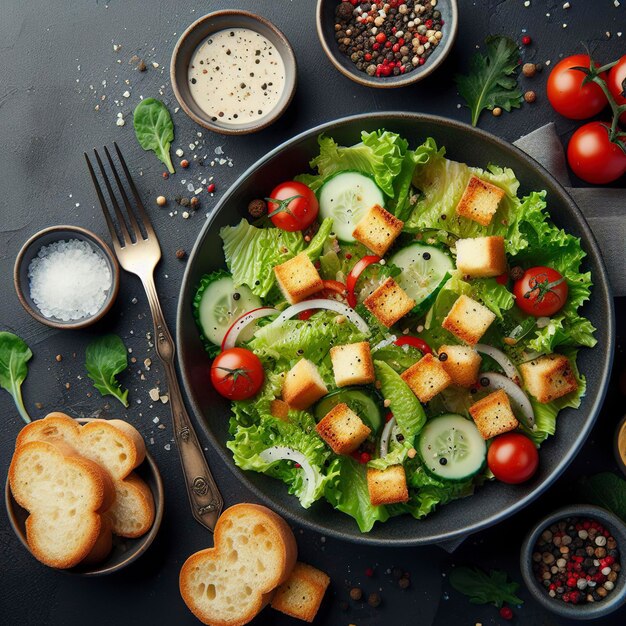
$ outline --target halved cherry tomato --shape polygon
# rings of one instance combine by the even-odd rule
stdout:
[[[309,227],[316,220],[319,210],[319,204],[314,192],[305,184],[295,181],[289,181],[280,184],[272,190],[271,198],[265,198],[268,202],[268,215],[275,227],[290,232],[300,231]]]
[[[356,284],[359,277],[368,266],[381,261],[381,257],[373,255],[368,255],[361,258],[354,266],[348,275],[346,280],[347,294],[347,300],[349,305],[353,308],[356,306],[357,302],[355,291]]]
[[[264,382],[264,370],[260,360],[252,351],[242,348],[236,347],[221,352],[213,361],[210,372],[211,381],[216,390],[223,396],[233,400],[241,400],[249,398],[257,394]]]
[[[495,277],[495,279],[498,284],[506,286],[508,284],[509,278],[509,273],[505,271],[505,272]]]
[[[608,87],[617,105],[620,106],[626,104],[626,55],[623,55],[618,61],[610,70],[608,78]],[[626,111],[620,115],[620,122],[622,125],[626,125]]]
[[[488,467],[497,479],[503,482],[511,484],[518,484],[529,480],[536,472],[539,462],[539,457],[537,449],[532,441],[527,437],[518,433],[505,433],[494,438],[489,448],[487,457]]]
[[[398,346],[409,345],[414,347],[421,351],[424,354],[432,354],[432,350],[428,344],[423,340],[419,338],[411,336],[402,336],[397,339],[394,343]]]
[[[568,293],[568,286],[564,277],[557,271],[552,268],[541,266],[537,266],[525,271],[522,278],[516,281],[513,288],[517,306],[527,314],[537,317],[551,316],[562,308],[566,304]]]

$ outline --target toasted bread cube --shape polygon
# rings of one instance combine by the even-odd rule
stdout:
[[[442,322],[442,327],[447,330],[466,343],[472,346],[476,344],[484,334],[496,317],[492,311],[482,304],[463,294],[455,302],[447,315]]]
[[[499,204],[505,193],[502,189],[497,186],[482,180],[472,175],[456,208],[456,213],[480,224],[486,226],[490,224],[493,217],[497,210]]]
[[[322,290],[323,288],[323,282],[317,270],[304,251],[291,259],[281,264],[274,267],[274,272],[279,286],[287,301],[291,304],[297,303]]]
[[[283,399],[290,407],[300,410],[305,410],[322,397],[328,393],[327,387],[321,377],[315,364],[308,360],[303,358],[294,365],[285,377],[282,389],[282,395]]]
[[[396,465],[392,465],[383,470],[367,468],[367,482],[370,500],[372,506],[384,505],[408,502],[409,496],[405,471],[403,465],[400,464]]]
[[[401,232],[405,222],[400,220],[377,204],[372,207],[368,211],[357,224],[353,232],[353,237],[377,255],[382,257],[387,251]]]
[[[317,425],[316,430],[320,436],[331,448],[337,454],[349,454],[356,450],[363,441],[368,437],[371,432],[370,428],[364,424],[360,417],[354,413],[345,403],[341,403],[332,408]]]
[[[382,324],[388,328],[390,327],[405,315],[410,312],[415,305],[415,301],[407,295],[405,291],[390,277],[371,294],[364,300],[364,304],[376,317]]]
[[[305,563],[297,562],[289,578],[276,591],[271,601],[272,608],[292,617],[311,623],[314,619],[318,611],[331,578],[325,573]]]
[[[270,402],[270,414],[274,417],[283,421],[288,421],[288,415],[290,408],[287,402],[283,400],[279,399],[275,399]]]
[[[472,278],[483,277],[494,277],[503,274],[506,270],[506,260],[504,238],[500,236],[489,236],[464,239],[459,239],[456,243],[457,256],[456,261],[457,268],[464,274]]]
[[[373,383],[375,379],[375,374],[371,354],[369,341],[337,346],[330,348],[330,354],[335,380],[338,387],[363,384]]]
[[[458,345],[442,345],[438,350],[441,364],[452,380],[452,384],[464,387],[471,387],[478,379],[478,375],[482,359],[478,352],[471,347]],[[441,360],[443,354],[447,355],[445,360]]]
[[[452,380],[440,361],[431,354],[426,354],[416,363],[410,367],[401,374],[402,378],[421,402],[426,403],[451,384]]]
[[[566,356],[558,354],[551,354],[523,363],[519,367],[527,390],[541,403],[547,403],[574,391],[579,387],[569,360]]]
[[[469,408],[469,412],[473,419],[483,439],[487,440],[498,435],[511,431],[518,427],[519,423],[513,414],[507,394],[501,389],[492,393],[475,403]]]

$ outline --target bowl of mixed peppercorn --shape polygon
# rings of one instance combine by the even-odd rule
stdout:
[[[535,598],[548,610],[571,619],[589,620],[604,616],[616,610],[626,602],[626,573],[621,571],[623,554],[626,549],[626,524],[615,515],[604,509],[590,505],[574,505],[557,510],[537,523],[525,539],[521,549],[521,571],[526,585]]]
[[[458,18],[456,0],[388,0],[384,2],[368,2],[357,0],[318,0],[317,11],[317,31],[322,46],[329,59],[338,70],[352,80],[363,85],[379,88],[392,88],[405,86],[417,82],[432,73],[444,60],[451,49],[456,35]]]

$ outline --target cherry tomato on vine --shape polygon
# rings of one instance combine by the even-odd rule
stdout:
[[[607,104],[607,99],[600,86],[592,82],[582,85],[585,74],[578,70],[570,69],[574,67],[590,67],[590,57],[585,54],[577,54],[563,59],[554,67],[548,78],[547,87],[548,98],[553,108],[562,115],[570,119],[584,119],[594,116],[604,109]],[[606,74],[600,74],[601,78],[606,79]]]
[[[549,267],[537,266],[526,270],[521,278],[515,282],[513,289],[517,306],[527,314],[537,317],[551,316],[562,308],[566,304],[568,293],[568,285],[563,276],[557,271]]]
[[[620,106],[626,104],[626,55],[623,55],[611,69],[609,72],[607,84],[612,95],[617,105]],[[620,123],[626,127],[626,111],[620,115]]]
[[[518,433],[507,433],[495,437],[489,448],[487,457],[488,467],[497,479],[508,484],[518,484],[529,480],[536,472],[539,462],[539,457],[537,449],[532,441],[527,437]]]
[[[243,400],[256,395],[262,386],[264,379],[264,371],[260,359],[251,351],[243,348],[235,347],[221,352],[213,361],[210,373],[211,381],[216,390],[223,396],[233,400]]]
[[[314,192],[305,184],[295,181],[289,181],[280,184],[273,189],[270,197],[266,199],[268,203],[268,214],[274,226],[286,231],[293,232],[303,230],[309,227],[316,220],[319,210],[319,205]]]
[[[610,127],[606,122],[589,122],[577,129],[570,139],[567,150],[567,157],[570,167],[578,177],[592,184],[606,184],[616,180],[626,173],[626,153],[623,147],[610,140]],[[617,138],[626,145],[626,133],[620,133]]]

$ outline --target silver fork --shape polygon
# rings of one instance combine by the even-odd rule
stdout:
[[[115,150],[134,200],[137,212],[136,216],[108,149],[103,147],[126,211],[126,220],[121,210],[98,152],[94,149],[95,158],[108,193],[120,234],[116,232],[113,214],[108,206],[88,155],[84,154],[89,171],[110,233],[117,258],[125,270],[138,276],[142,283],[146,293],[153,319],[156,342],[156,350],[163,363],[167,378],[170,405],[175,436],[193,516],[201,524],[212,531],[222,510],[223,500],[210,471],[183,401],[174,365],[175,345],[163,315],[154,281],[153,271],[161,257],[161,251],[158,239],[118,146],[114,143]]]

